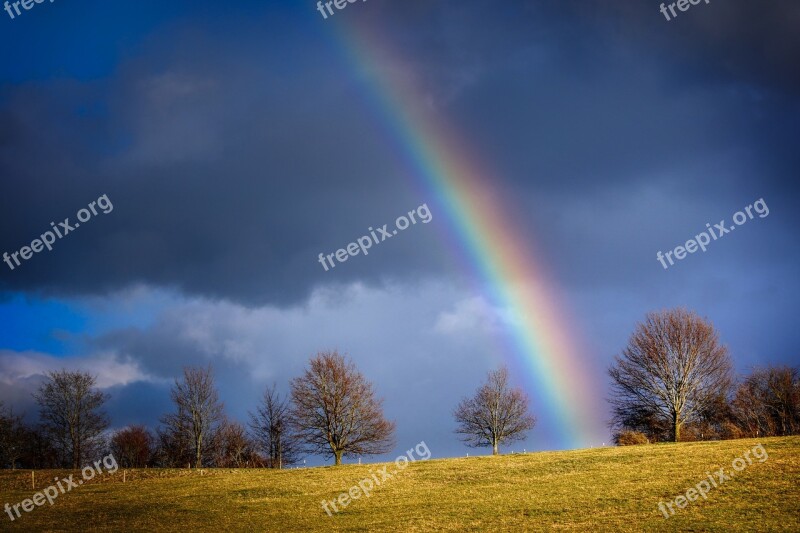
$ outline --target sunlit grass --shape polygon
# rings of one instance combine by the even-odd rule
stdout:
[[[587,531],[694,530],[800,531],[800,437],[579,450],[435,460],[414,463],[365,498],[357,499],[331,518],[322,510],[321,501],[333,499],[376,471],[379,465],[357,465],[277,471],[261,470],[139,470],[126,472],[126,483],[122,483],[122,471],[59,496],[54,505],[39,507],[12,523],[4,512],[0,517],[0,530],[43,531],[420,531],[532,531],[557,529]],[[731,479],[708,493],[708,499],[695,501],[666,520],[657,507],[659,501],[671,501],[721,466],[730,471],[732,461],[761,442],[770,456],[764,463],[755,462]],[[14,504],[33,495],[29,471],[0,472],[0,504]],[[37,472],[37,489],[45,487],[60,472]]]

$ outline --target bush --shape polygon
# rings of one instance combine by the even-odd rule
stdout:
[[[722,430],[721,439],[736,439],[743,438],[747,436],[742,430],[742,429],[732,422],[727,421],[722,424]]]
[[[637,431],[630,431],[626,430],[618,433],[614,436],[615,443],[619,446],[640,445],[649,444],[649,441],[645,434]]]

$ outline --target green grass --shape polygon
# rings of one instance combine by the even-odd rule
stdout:
[[[378,469],[378,465],[355,465],[278,471],[243,470],[144,470],[128,471],[122,484],[122,470],[62,494],[50,508],[46,503],[12,523],[4,512],[0,517],[0,530],[21,531],[534,531],[568,530],[589,531],[731,531],[800,531],[800,437],[675,444],[433,460],[414,463],[375,490],[369,498],[360,497],[331,518],[321,509],[321,500],[332,500]],[[732,472],[731,462],[761,442],[770,456],[764,463],[755,461],[729,480],[666,520],[657,508],[659,501],[671,501],[721,467]],[[29,471],[1,471],[0,476],[0,505],[17,503],[32,496]],[[39,471],[37,490],[65,472]]]

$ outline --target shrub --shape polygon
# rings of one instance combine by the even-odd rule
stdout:
[[[649,441],[645,434],[635,431],[623,430],[615,435],[614,438],[615,443],[619,446],[639,445],[648,444]]]
[[[736,439],[743,438],[746,436],[742,429],[732,422],[727,421],[722,424],[722,432],[721,439]]]

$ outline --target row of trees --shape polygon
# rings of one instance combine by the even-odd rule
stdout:
[[[683,308],[647,314],[645,321],[638,325],[627,346],[609,369],[612,385],[612,428],[617,442],[621,437],[630,438],[632,432],[643,435],[649,442],[794,435],[800,433],[800,374],[796,368],[770,367],[756,370],[738,381],[734,379],[733,368],[727,348],[720,342],[718,333],[710,322]]]
[[[170,391],[175,410],[163,416],[155,433],[138,425],[108,435],[109,420],[102,408],[109,396],[96,389],[95,378],[86,373],[63,371],[51,373],[33,396],[39,406],[39,425],[27,426],[20,415],[0,406],[0,466],[68,466],[77,468],[110,449],[124,466],[262,466],[278,468],[296,463],[303,453],[324,455],[340,465],[342,458],[385,453],[393,448],[395,424],[386,420],[372,384],[345,357],[335,352],[321,352],[311,359],[303,374],[290,382],[290,396],[280,396],[275,385],[268,387],[246,426],[227,418],[218,395],[210,368],[186,368]],[[736,382],[729,354],[711,323],[682,308],[649,314],[635,330],[623,352],[609,369],[612,385],[612,425],[616,441],[633,431],[648,441],[721,439],[726,438],[793,435],[800,431],[800,373],[795,368],[773,367],[757,370]],[[496,455],[501,445],[523,438],[536,422],[528,411],[528,398],[521,389],[510,387],[507,369],[490,372],[487,380],[472,397],[464,398],[455,409],[456,432],[468,446],[490,446]]]
[[[163,416],[154,433],[144,426],[128,427],[108,435],[109,420],[102,407],[109,397],[96,389],[95,378],[86,373],[63,371],[51,373],[34,395],[39,407],[39,425],[27,426],[20,415],[0,405],[0,466],[40,468],[62,466],[78,468],[110,451],[126,467],[161,466],[280,467],[297,463],[304,453],[331,457],[338,466],[343,458],[386,453],[393,448],[395,424],[385,419],[374,388],[349,360],[335,351],[319,353],[311,359],[303,374],[290,382],[290,396],[280,396],[275,385],[267,388],[246,426],[227,418],[218,395],[210,368],[186,368],[181,379],[176,379],[171,391],[174,411]],[[785,367],[762,368],[735,382],[729,354],[711,323],[683,309],[648,314],[608,372],[612,381],[612,427],[617,444],[634,437],[632,442],[694,440],[793,435],[800,431],[800,374],[797,369]],[[536,422],[528,410],[528,398],[521,389],[511,387],[506,368],[493,372],[473,396],[462,399],[453,413],[460,438],[469,446],[489,446],[496,455],[501,445],[523,438]]]
[[[386,453],[393,449],[395,424],[386,419],[374,388],[347,358],[335,351],[319,353],[311,359],[303,374],[290,382],[290,396],[281,396],[274,385],[267,388],[255,411],[250,413],[247,427],[227,418],[215,386],[211,368],[185,368],[181,379],[176,379],[170,393],[174,411],[161,417],[159,426],[154,433],[144,426],[130,426],[108,435],[109,420],[102,407],[109,397],[96,389],[95,378],[87,373],[64,371],[51,373],[34,396],[40,408],[40,424],[34,427],[27,426],[20,417],[0,407],[0,465],[13,467],[80,467],[105,453],[112,452],[122,467],[176,467],[195,466],[280,468],[297,463],[305,453],[331,457],[338,466],[343,458]],[[489,372],[488,380],[472,397],[463,399],[453,413],[458,426],[456,431],[468,446],[490,446],[497,455],[500,445],[523,438],[536,422],[528,412],[528,399],[522,390],[510,387],[507,369]]]

